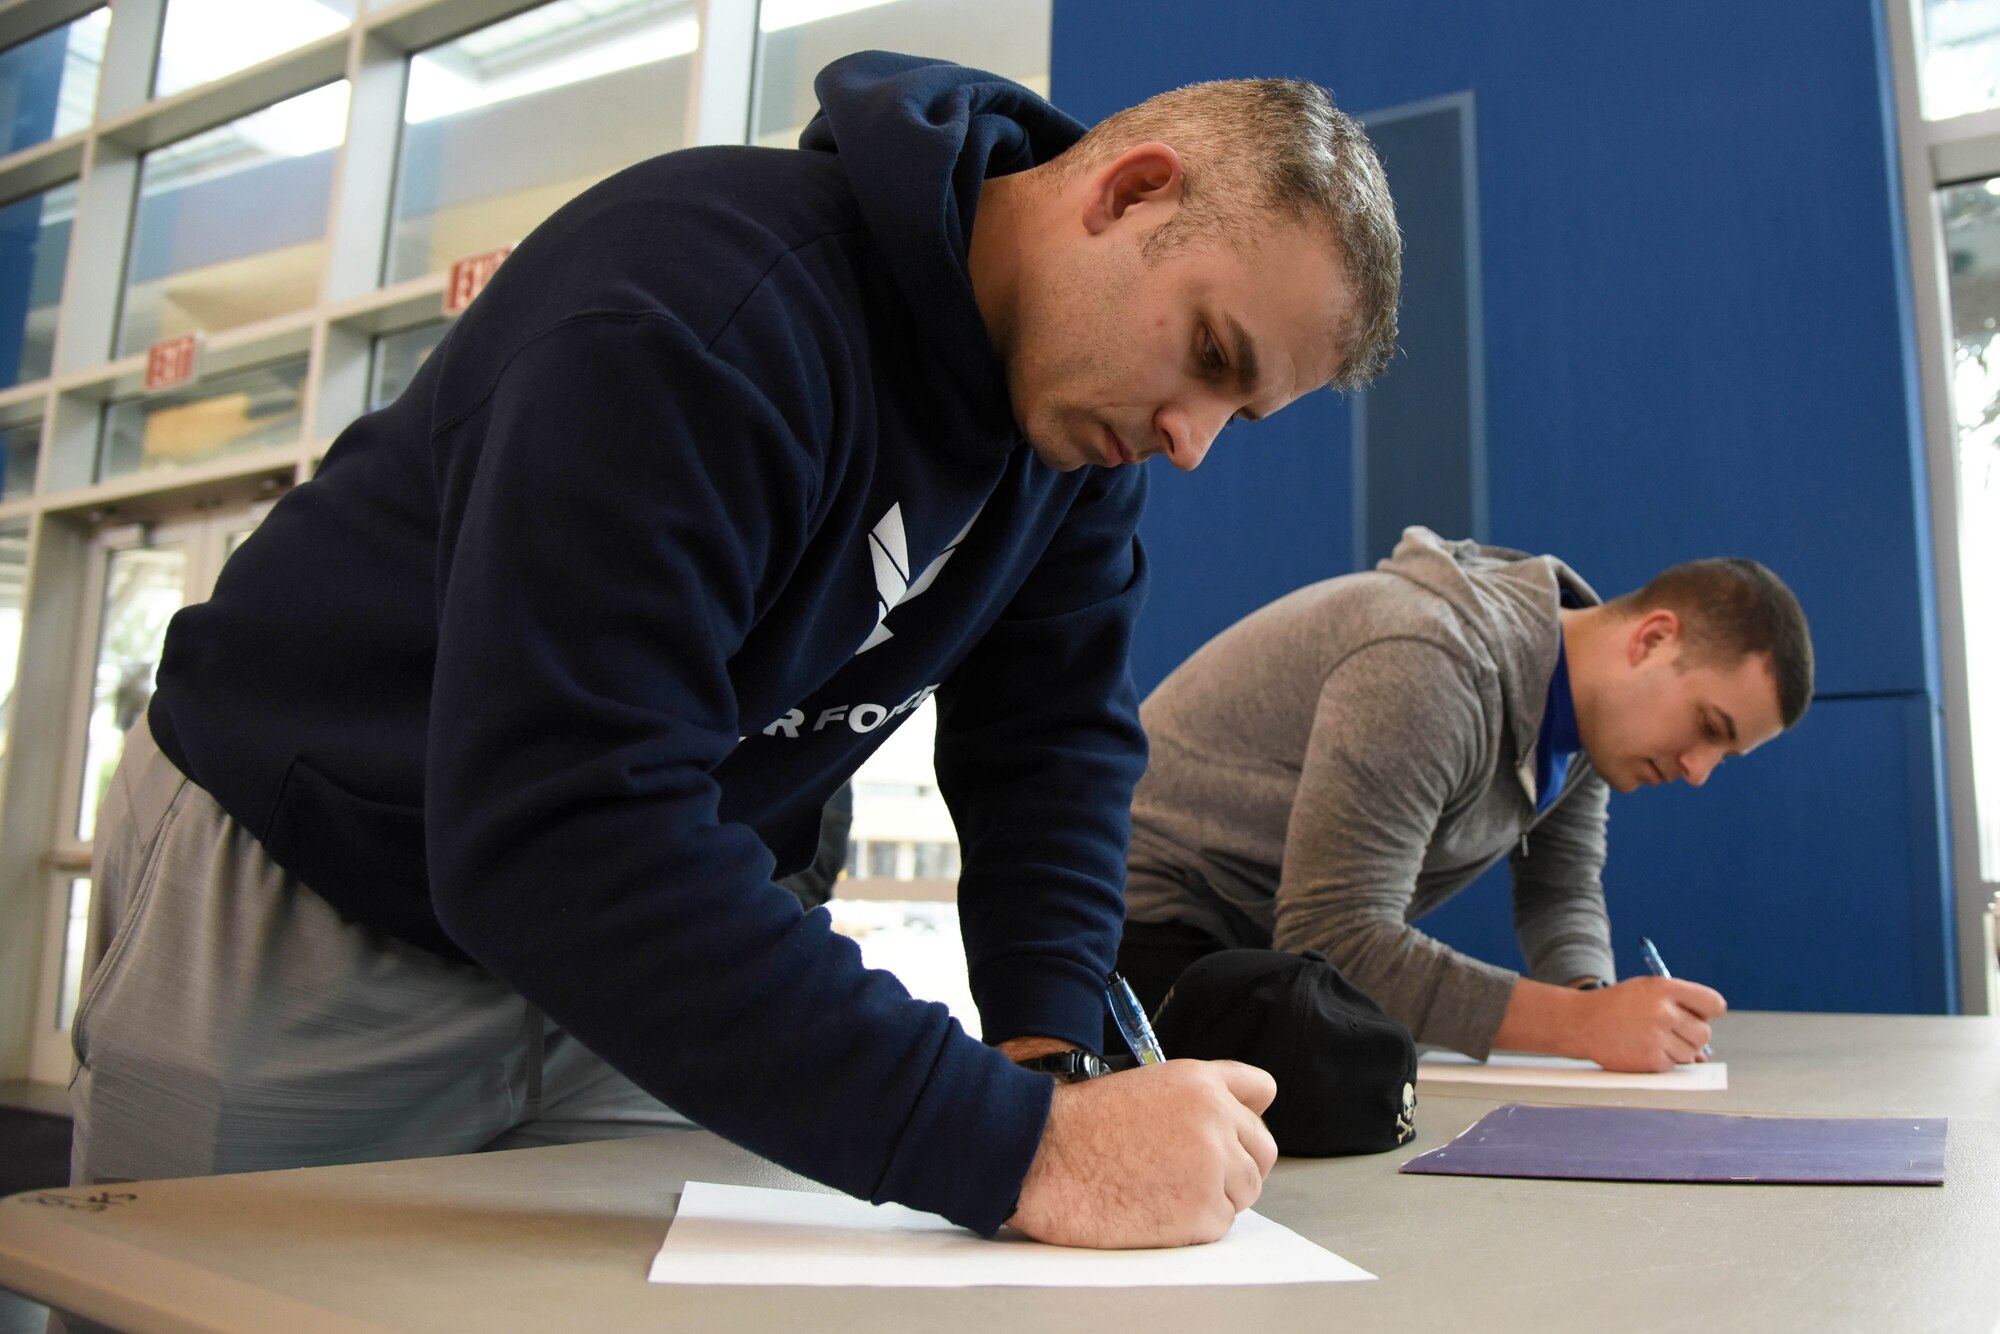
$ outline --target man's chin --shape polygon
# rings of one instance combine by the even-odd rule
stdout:
[[[1060,451],[1049,447],[1030,437],[1028,442],[1031,449],[1042,463],[1052,470],[1065,473],[1074,471],[1086,465],[1086,460],[1077,457],[1073,451]]]

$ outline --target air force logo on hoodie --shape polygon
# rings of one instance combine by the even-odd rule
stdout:
[[[921,594],[929,588],[978,518],[977,511],[937,557],[913,577],[899,501],[892,505],[868,536],[877,596],[877,625],[856,651],[856,657],[893,637],[885,622],[890,612],[902,603]]]

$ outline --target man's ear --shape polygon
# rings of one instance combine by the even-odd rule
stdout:
[[[1681,627],[1677,614],[1668,609],[1658,608],[1634,620],[1628,631],[1627,644],[1628,664],[1636,667],[1657,652],[1673,649],[1680,641]]]
[[[1096,169],[1089,178],[1089,188],[1084,200],[1083,226],[1090,235],[1100,235],[1136,207],[1161,208],[1156,218],[1163,222],[1180,200],[1184,182],[1182,161],[1177,151],[1165,143],[1149,142],[1135,145]]]

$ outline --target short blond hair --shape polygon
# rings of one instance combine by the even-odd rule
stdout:
[[[1106,118],[1055,161],[1066,171],[1088,170],[1143,142],[1170,144],[1182,158],[1184,174],[1180,209],[1143,242],[1146,256],[1154,260],[1198,240],[1233,234],[1258,234],[1274,221],[1321,227],[1338,246],[1346,275],[1355,290],[1356,308],[1341,334],[1344,360],[1329,386],[1342,390],[1358,389],[1386,369],[1395,345],[1403,243],[1380,161],[1360,125],[1336,107],[1328,90],[1307,80],[1249,79],[1199,83],[1166,92]]]

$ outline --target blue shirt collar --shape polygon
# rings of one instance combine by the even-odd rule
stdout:
[[[1551,804],[1566,780],[1572,756],[1582,748],[1567,665],[1566,648],[1559,623],[1557,661],[1548,689],[1547,701],[1537,739],[1535,760],[1536,776],[1536,808],[1543,811]],[[1565,592],[1562,599],[1564,605],[1569,605],[1569,595]]]
[[[1539,735],[1538,750],[1547,753],[1574,753],[1582,748],[1567,665],[1566,650],[1559,636],[1557,661],[1549,687],[1547,704]]]

